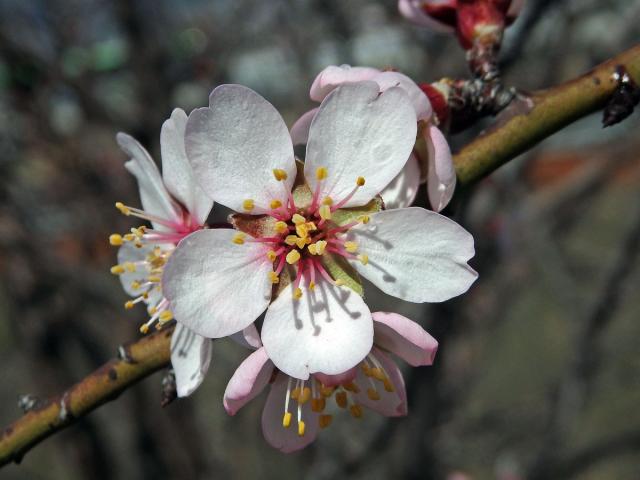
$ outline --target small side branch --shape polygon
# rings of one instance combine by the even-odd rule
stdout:
[[[169,364],[170,358],[170,341],[173,328],[167,328],[119,348],[118,358],[111,360],[60,395],[45,401],[38,401],[32,407],[27,409],[27,413],[2,431],[0,437],[0,468],[12,461],[17,463],[34,446],[49,436],[65,428],[101,405],[118,397],[121,393],[132,385]]]

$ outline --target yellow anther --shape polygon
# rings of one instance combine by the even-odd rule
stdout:
[[[331,423],[332,419],[332,415],[324,414],[320,415],[318,419],[320,428],[327,428]]]
[[[115,246],[120,246],[124,243],[123,237],[119,234],[113,234],[109,236],[109,241],[110,245]]]
[[[327,386],[322,385],[320,388],[320,392],[322,395],[322,396],[326,398],[330,397],[333,393],[335,389],[335,387]]]
[[[111,267],[110,272],[115,275],[119,275],[124,273],[125,271],[124,267],[121,265],[115,265]]]
[[[324,197],[321,204],[329,206],[333,204],[333,201],[331,197],[327,196],[328,197]]]
[[[282,206],[282,202],[279,200],[275,199],[270,202],[270,208],[273,209],[277,209],[281,207]]]
[[[116,208],[123,214],[127,216],[130,215],[131,211],[130,211],[129,207],[125,206],[124,204],[120,202],[116,202],[115,205]]]
[[[311,281],[309,284],[309,289],[313,291],[314,289],[315,291],[315,286],[316,286],[315,282]]]
[[[297,238],[295,243],[297,247],[301,249],[310,242],[310,239],[307,237],[301,237]]]
[[[313,222],[307,222],[306,224],[308,231],[312,232],[317,230],[317,227],[315,223]]]
[[[146,300],[150,297],[149,296],[147,292],[146,292],[141,296]]]
[[[279,278],[276,272],[272,271],[268,273],[269,279],[273,285],[279,283]]]
[[[254,201],[253,199],[247,199],[243,201],[243,209],[247,211],[249,211],[253,210],[255,206]]]
[[[291,246],[295,245],[298,238],[296,235],[288,235],[285,239],[284,241],[287,245]]]
[[[371,376],[380,381],[385,381],[383,380],[387,377],[385,375],[380,368],[375,367],[370,369],[370,372]]]
[[[289,428],[291,424],[292,414],[289,412],[285,412],[283,416],[282,424],[284,428]]]
[[[353,253],[357,251],[358,245],[356,242],[350,241],[348,241],[344,243],[345,248],[349,253]]]
[[[299,395],[298,401],[300,404],[304,404],[308,402],[311,397],[311,390],[309,387],[305,387],[301,392],[300,397]]]
[[[299,387],[295,387],[291,392],[291,397],[293,400],[297,400],[300,394],[300,390],[301,391]]]
[[[326,167],[318,167],[316,170],[316,176],[317,180],[322,180],[326,179],[328,172],[328,171]]]
[[[350,411],[351,415],[355,418],[361,418],[363,414],[363,410],[361,406],[356,404],[351,406],[350,407]]]
[[[154,315],[157,311],[157,308],[152,306],[148,308],[148,312],[150,315]]]
[[[326,401],[324,397],[319,397],[317,398],[313,398],[311,401],[311,407],[312,411],[317,413],[321,412],[325,409],[326,405]]]
[[[362,254],[357,257],[360,262],[364,265],[367,265],[369,261],[369,259],[368,255],[364,254]]]
[[[298,435],[300,436],[304,436],[305,432],[305,422],[301,420],[298,423]]]
[[[268,259],[272,262],[276,260],[277,256],[276,252],[272,250],[269,250],[266,255]]]
[[[132,262],[125,262],[123,265],[124,268],[130,273],[134,273],[136,270],[136,265]]]
[[[304,224],[306,221],[305,217],[297,213],[293,215],[291,219],[292,221],[295,225]]]
[[[386,377],[383,381],[383,383],[385,391],[390,392],[395,392],[395,388],[392,382],[387,378]]]
[[[293,293],[293,297],[295,300],[299,300],[302,296],[302,290],[299,288],[295,288]]]
[[[370,388],[367,390],[367,394],[368,398],[374,401],[380,400],[380,395],[377,390],[373,389],[375,388]]]
[[[141,284],[137,281],[133,281],[131,284],[131,288],[134,290],[136,290],[140,288],[141,286]]]
[[[301,256],[298,250],[291,250],[286,256],[286,262],[292,265],[298,262],[299,261]]]
[[[275,229],[277,233],[282,234],[288,231],[288,225],[283,221],[279,221],[275,223]]]
[[[173,315],[171,311],[167,310],[164,310],[159,316],[159,318],[160,322],[164,323],[168,322],[173,319]]]
[[[125,234],[124,237],[123,237],[125,241],[130,241],[128,242],[135,240],[136,236],[130,233],[129,234]]]
[[[366,376],[370,377],[372,376],[371,371],[371,369],[367,364],[363,363],[361,364],[361,368],[363,372]]]
[[[303,223],[301,224],[296,225],[296,232],[299,237],[304,239],[308,236],[309,230],[307,226],[307,224]]]
[[[132,309],[134,306],[135,305],[133,301],[129,300],[130,301],[125,302],[124,307],[126,309]]]
[[[143,334],[147,334],[149,330],[149,325],[145,324],[144,324],[140,327],[140,332]]]
[[[332,213],[329,205],[322,205],[319,209],[319,213],[320,217],[324,220],[330,220],[332,217]]]
[[[320,241],[315,242],[316,247],[317,255],[323,255],[327,246],[327,241],[323,240],[318,240]]]
[[[356,185],[359,187],[364,186],[365,184],[365,178],[361,176],[359,176],[358,178],[357,176]]]
[[[150,282],[155,283],[159,283],[161,281],[161,277],[157,276],[150,276],[146,279]]]
[[[341,408],[346,408],[347,406],[347,393],[343,391],[342,391],[335,393],[335,398],[337,405]]]
[[[317,247],[315,243],[311,244],[307,247],[310,254],[311,253],[313,255],[318,255],[317,251]]]
[[[350,382],[342,385],[344,389],[353,393],[358,393],[360,392],[360,388],[354,383],[352,382]]]
[[[335,285],[339,287],[345,285],[345,284],[344,280],[340,279],[336,279],[334,283]]]
[[[370,220],[370,217],[366,215],[364,215],[358,218],[359,221],[364,224],[368,224]]]
[[[246,235],[243,233],[238,233],[233,237],[232,241],[234,244],[241,245],[245,243],[245,239]]]
[[[288,176],[286,171],[282,169],[273,169],[272,172],[274,176],[277,181],[281,181],[285,180],[289,177]]]

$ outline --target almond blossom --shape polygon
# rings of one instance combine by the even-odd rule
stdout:
[[[208,108],[194,110],[187,121],[185,143],[188,158],[202,189],[217,202],[239,212],[231,218],[238,231],[219,229],[197,231],[181,241],[166,264],[161,285],[177,320],[204,337],[217,338],[241,331],[267,310],[261,333],[265,350],[279,370],[299,380],[307,380],[310,374],[340,375],[359,363],[370,352],[374,334],[371,314],[363,299],[358,272],[388,294],[413,302],[441,302],[466,291],[478,276],[466,263],[475,254],[471,235],[450,219],[420,208],[383,211],[375,195],[401,171],[413,147],[417,126],[415,110],[405,90],[394,86],[381,93],[375,82],[361,82],[338,87],[325,98],[311,124],[304,166],[295,162],[291,137],[285,124],[273,106],[252,90],[238,85],[222,85],[212,92]]]
[[[426,147],[426,159],[422,158],[415,149],[410,154],[403,169],[380,193],[388,209],[409,207],[415,199],[420,182],[427,181],[429,202],[434,210],[440,212],[449,202],[455,189],[456,177],[449,146],[443,134],[434,123],[433,111],[428,98],[418,85],[405,75],[394,71],[383,71],[368,67],[352,67],[348,65],[327,67],[317,75],[310,89],[310,99],[320,102],[333,90],[341,84],[363,81],[373,81],[377,83],[381,92],[391,87],[400,87],[407,93],[415,110],[416,116],[420,125],[419,134],[424,140]],[[308,136],[309,128],[317,107],[301,116],[292,127],[291,134],[295,144],[306,144]]]
[[[364,407],[385,416],[394,417],[407,415],[407,399],[402,373],[389,353],[402,359],[412,366],[432,365],[438,346],[438,342],[416,323],[398,314],[392,313],[374,312],[374,345],[364,359],[355,367],[340,375],[314,374],[306,381],[289,376],[276,368],[264,347],[259,348],[245,359],[238,368],[229,382],[224,395],[224,407],[230,415],[234,415],[268,385],[270,389],[262,415],[262,428],[264,436],[270,445],[286,453],[301,449],[315,440],[319,430],[327,427],[332,423],[334,411],[342,409],[347,410],[355,418],[363,417]]]
[[[214,203],[194,181],[191,167],[187,160],[184,145],[184,138],[187,116],[183,110],[176,108],[162,126],[160,141],[162,160],[162,174],[145,148],[129,135],[120,132],[116,137],[120,146],[131,159],[124,164],[128,171],[133,174],[138,183],[142,209],[128,206],[119,202],[115,205],[123,214],[149,221],[153,227],[141,226],[124,235],[114,234],[110,235],[110,243],[120,247],[118,253],[118,264],[111,268],[112,273],[119,275],[124,291],[134,298],[125,303],[125,308],[132,308],[139,303],[146,304],[150,318],[140,329],[145,334],[154,323],[159,328],[174,318],[168,301],[161,293],[161,276],[167,260],[180,240],[191,233],[203,228]],[[191,393],[202,381],[211,361],[211,341],[178,324],[171,339],[172,364],[175,370],[178,395],[185,396]],[[249,339],[253,334],[250,330],[242,333]]]

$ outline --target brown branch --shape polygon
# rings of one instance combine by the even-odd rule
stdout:
[[[551,89],[536,93],[527,98],[517,100],[499,116],[495,125],[455,155],[454,160],[460,184],[466,186],[484,177],[538,142],[569,124],[603,107],[616,89],[617,84],[613,77],[616,66],[623,65],[635,81],[640,83],[640,46],[636,46],[599,66],[584,76]],[[171,331],[166,329],[123,347],[121,358],[110,361],[61,395],[45,402],[27,413],[3,431],[0,440],[0,467],[12,461],[18,462],[28,450],[47,437],[69,425],[79,418],[106,402],[113,399],[136,382],[169,364],[170,357],[169,348]]]
[[[25,453],[44,439],[69,425],[101,405],[116,398],[121,393],[135,383],[169,364],[170,356],[170,339],[174,328],[167,328],[142,338],[136,342],[119,347],[118,358],[111,360],[60,395],[43,402],[35,402],[35,407],[15,422],[4,429],[0,437],[0,467],[12,461],[19,462]]]
[[[501,166],[549,136],[575,121],[603,108],[618,86],[614,74],[617,66],[623,65],[636,83],[640,83],[640,44],[598,66],[583,76],[552,88],[517,98],[498,116],[495,124],[455,155],[454,160],[459,183],[465,186],[471,184],[488,175]]]

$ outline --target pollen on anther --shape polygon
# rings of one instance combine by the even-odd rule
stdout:
[[[344,244],[345,249],[350,253],[354,253],[357,251],[358,245],[356,242],[350,241],[346,241]]]
[[[171,311],[167,310],[166,310],[162,312],[159,317],[160,322],[165,323],[173,319],[173,315]]]
[[[305,422],[301,420],[298,423],[298,435],[300,436],[304,436],[305,432]]]
[[[337,392],[335,395],[335,399],[337,404],[340,408],[346,408],[347,406],[347,396],[346,392],[342,391],[341,392]]]
[[[285,413],[283,416],[282,424],[284,428],[289,428],[291,424],[291,420],[292,416],[291,412],[285,412]]]
[[[295,300],[299,300],[302,296],[302,290],[298,287],[299,288],[295,288],[293,293],[293,297]]]
[[[364,254],[362,254],[358,256],[358,258],[363,265],[367,265],[369,261],[368,255]]]
[[[243,233],[238,233],[233,237],[232,241],[234,244],[241,245],[245,243],[245,239],[244,241],[246,235]]]
[[[132,309],[134,306],[134,302],[130,300],[126,302],[125,301],[124,308],[127,309]]]
[[[360,187],[365,185],[365,178],[361,176],[359,176],[356,181],[356,185]]]
[[[286,171],[282,169],[273,169],[272,172],[274,176],[277,181],[281,181],[285,180],[289,177],[288,176]]]
[[[116,208],[123,214],[127,216],[131,213],[130,209],[120,202],[116,202],[115,205]]]
[[[243,209],[247,211],[250,211],[254,209],[255,205],[254,200],[252,199],[247,199],[243,201]]]
[[[310,400],[311,396],[311,390],[309,387],[305,387],[301,392],[298,401],[300,404],[304,404]]]
[[[367,394],[368,398],[374,401],[380,400],[380,394],[375,389],[371,388],[370,387],[367,391]]]
[[[329,205],[323,205],[319,208],[318,212],[320,216],[323,220],[330,220],[332,217],[331,209]]]
[[[318,417],[319,425],[319,427],[323,429],[328,427],[331,423],[333,416],[328,414],[323,414]]]
[[[298,250],[291,250],[286,256],[286,262],[292,265],[298,262],[299,261],[301,256]]]
[[[288,227],[285,221],[279,221],[275,223],[275,228],[276,232],[282,234],[288,231]]]
[[[123,237],[119,234],[113,234],[109,236],[109,241],[110,245],[115,246],[119,246],[123,245],[124,239],[123,241]]]
[[[279,200],[275,199],[270,202],[270,208],[273,209],[277,209],[281,207],[282,206],[282,202]]]
[[[331,206],[333,203],[333,199],[330,197],[328,196],[323,198],[322,203],[324,205]]]
[[[272,250],[269,250],[266,255],[269,260],[273,262],[274,261],[276,260],[277,256],[276,252]]]
[[[322,180],[326,179],[328,172],[328,171],[326,167],[318,167],[316,171],[316,179],[318,180]]]
[[[115,265],[111,267],[110,272],[115,275],[119,275],[124,273],[125,271],[124,267],[121,265]]]
[[[368,224],[370,220],[370,217],[366,215],[360,216],[358,220],[363,224]]]
[[[147,334],[149,331],[149,325],[145,324],[143,324],[140,328],[140,332],[143,334]]]
[[[363,410],[361,406],[356,404],[350,407],[350,411],[351,415],[355,418],[361,418],[363,414]]]
[[[276,272],[272,271],[268,273],[269,279],[273,285],[279,283],[279,278]]]
[[[293,215],[291,219],[294,224],[297,225],[304,224],[306,221],[305,217],[297,213]]]

